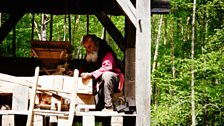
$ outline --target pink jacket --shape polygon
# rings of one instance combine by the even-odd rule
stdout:
[[[117,68],[117,65],[113,56],[111,52],[108,52],[105,56],[102,61],[101,67],[98,69],[92,72],[91,72],[95,79],[99,78],[105,71],[112,71],[116,73],[120,78],[120,80],[118,88],[121,92],[123,90],[124,82],[124,76],[120,69]]]

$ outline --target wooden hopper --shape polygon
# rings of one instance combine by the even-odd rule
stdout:
[[[47,69],[56,69],[58,64],[64,63],[64,62],[69,60],[70,52],[71,43],[66,41],[43,41],[33,40],[31,44],[31,56],[35,57],[39,59],[43,65],[42,67],[46,68]]]

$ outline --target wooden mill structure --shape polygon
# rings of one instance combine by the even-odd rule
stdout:
[[[150,83],[151,57],[151,14],[164,14],[169,13],[169,0],[100,0],[56,0],[52,1],[48,0],[0,0],[0,13],[7,13],[10,15],[9,17],[0,28],[0,44],[8,34],[15,26],[25,13],[35,13],[60,14],[66,14],[95,15],[111,36],[119,47],[125,54],[125,86],[124,93],[126,97],[132,97],[135,99],[136,107],[136,113],[132,115],[118,115],[108,115],[111,116],[120,116],[124,117],[122,122],[128,122],[134,118],[135,121],[131,121],[131,123],[126,123],[127,125],[146,126],[150,126],[150,99],[151,87]],[[125,35],[123,36],[110,19],[108,15],[125,15]],[[96,125],[93,123],[88,123],[84,121],[88,121],[93,122],[96,120],[95,116],[87,113],[86,116],[83,116],[83,126],[91,126]],[[131,117],[128,119],[124,118],[126,117]]]

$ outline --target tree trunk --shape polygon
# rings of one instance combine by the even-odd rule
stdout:
[[[184,35],[184,42],[187,40],[189,40],[189,26],[188,28],[189,24],[190,18],[189,16],[187,19],[186,27],[186,31]]]
[[[207,43],[208,33],[208,16],[209,12],[208,14],[208,9],[206,6],[206,10],[204,11],[206,11],[205,20],[205,32],[204,36],[205,34],[204,39],[204,43]],[[207,107],[206,107],[204,111],[204,124],[202,125],[207,126],[208,126],[208,119],[209,121],[208,116],[208,111],[209,111]],[[202,49],[202,54],[204,61],[204,65],[205,63],[204,67],[205,71],[207,68],[207,62],[205,56],[205,54],[204,54],[206,51],[204,47],[205,44],[203,44]],[[206,104],[204,105],[208,104],[208,97],[206,96],[204,104]],[[203,80],[206,84],[207,81],[204,79],[206,75],[206,73],[203,73],[204,77]]]
[[[46,33],[47,29],[46,31],[47,25],[46,27],[47,23],[47,14],[42,14],[42,20],[41,25],[42,23],[41,28],[41,39],[42,41],[46,41],[47,39],[46,40],[47,36]]]
[[[74,33],[74,37],[77,32],[79,28],[80,18],[82,16],[78,15],[76,19],[74,29],[75,29]],[[75,58],[77,59],[82,57],[80,56],[79,55],[81,47],[81,43],[80,43],[77,49]]]
[[[71,27],[71,14],[68,14],[69,26],[69,40],[70,44],[72,40],[71,36],[72,38]]]
[[[39,40],[41,40],[41,32],[37,29],[39,29],[37,24],[34,20],[35,31],[36,30],[38,37]]]
[[[175,51],[174,44],[175,46],[174,41],[175,34],[174,36],[175,33],[174,32],[174,28],[175,22],[174,24],[175,20],[173,17],[172,24],[172,39],[171,44],[172,48],[171,52],[172,62],[172,74],[173,80],[172,81],[172,85],[170,83],[170,87],[169,92],[172,97],[173,93],[174,95],[172,86],[173,85],[174,85],[175,73],[175,66],[174,61],[175,57],[174,53]]]
[[[75,37],[77,36],[75,36],[79,28],[80,16],[81,15],[77,15],[76,19],[75,20],[74,31],[73,35],[74,33],[73,38],[74,41],[75,39]]]
[[[66,24],[67,22],[66,17],[66,13],[64,16],[64,23],[63,27],[64,31],[63,41],[66,41]]]
[[[166,33],[167,25],[167,19],[168,18],[164,17],[164,45],[166,45],[167,41],[167,31]]]
[[[154,55],[154,60],[152,70],[152,74],[155,70],[156,65],[158,54],[159,43],[160,39],[161,29],[163,18],[163,17],[161,14],[158,28],[158,32],[156,42],[156,47]]]
[[[59,28],[59,24],[57,23],[56,22],[56,27],[57,31],[56,29],[58,36],[57,40],[59,41],[61,36],[60,37],[60,33],[59,30],[60,32]]]
[[[163,16],[161,15],[160,14],[160,19],[158,27],[158,32],[156,42],[156,47],[154,55],[153,63],[152,70],[152,76],[153,74],[152,79],[152,83],[154,86],[154,98],[155,106],[158,106],[158,102],[159,92],[158,94],[159,90],[159,86],[158,88],[155,82],[154,82],[153,78],[154,74],[153,76],[155,70],[158,56],[158,51],[160,38],[161,30],[161,28],[163,20]]]
[[[194,86],[194,65],[192,62],[191,69],[191,98],[192,114],[192,126],[195,126],[196,125],[196,121],[195,108],[195,95],[194,91],[195,93]],[[196,5],[196,0],[194,0],[193,9],[192,25],[192,42],[191,57],[193,63],[194,60],[194,53],[195,37],[195,21]]]

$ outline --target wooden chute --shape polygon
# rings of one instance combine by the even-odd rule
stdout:
[[[70,46],[71,48],[71,43],[67,41],[41,41],[35,40],[31,42],[31,56],[38,58],[41,62],[43,66],[41,67],[45,68],[45,72],[48,74],[50,74],[50,70],[52,70],[56,69],[59,64],[62,64],[68,61],[70,57],[70,51],[71,53]]]

